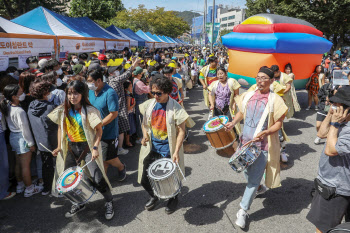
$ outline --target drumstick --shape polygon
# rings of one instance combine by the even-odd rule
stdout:
[[[93,161],[93,159],[92,159],[82,167],[82,169],[86,167],[87,165]]]
[[[223,126],[224,126],[225,129],[229,129],[221,122],[220,118],[218,119],[220,124]]]
[[[46,147],[41,143],[39,143],[42,147],[48,151],[53,154],[53,152]]]
[[[186,179],[181,169],[178,164],[177,162],[176,165],[180,171],[180,172],[186,182]]]

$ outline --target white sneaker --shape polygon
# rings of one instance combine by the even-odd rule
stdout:
[[[316,138],[314,141],[314,144],[317,145],[321,143],[321,138],[317,137]]]
[[[237,215],[237,219],[235,223],[236,225],[243,229],[243,227],[244,229],[246,225],[246,221],[247,217],[249,217],[248,213],[245,210],[241,209],[237,212],[236,217]]]
[[[129,153],[129,150],[123,149],[124,148],[119,148],[118,151],[118,155],[124,155]]]
[[[111,200],[110,202],[106,202],[105,204],[106,208],[105,216],[106,220],[108,220],[112,219],[114,215],[113,203]]]
[[[288,163],[288,158],[286,153],[284,152],[285,151],[281,152],[281,156],[280,154],[282,162],[286,163],[287,161]]]
[[[19,184],[16,186],[16,193],[19,194],[23,192],[24,192],[25,188],[25,186],[23,182]]]
[[[25,190],[24,197],[30,197],[35,194],[40,193],[43,189],[43,187],[41,186],[33,185],[31,185],[35,187],[30,188],[26,188]]]

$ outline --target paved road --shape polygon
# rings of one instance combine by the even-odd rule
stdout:
[[[292,141],[286,147],[289,157],[289,161],[283,168],[281,172],[282,184],[280,188],[270,190],[259,198],[255,199],[250,211],[249,225],[243,231],[234,225],[236,218],[236,213],[239,209],[239,203],[245,187],[245,180],[242,174],[237,174],[228,166],[228,159],[217,155],[214,149],[210,148],[207,140],[201,128],[206,121],[208,111],[204,109],[202,93],[201,89],[195,89],[188,93],[189,99],[185,103],[188,112],[197,124],[191,132],[189,143],[185,143],[186,154],[185,159],[187,180],[184,184],[179,204],[179,209],[171,215],[166,215],[164,211],[165,202],[160,203],[155,210],[150,212],[144,210],[144,205],[148,198],[147,194],[137,182],[137,168],[139,147],[133,148],[129,154],[122,156],[121,160],[127,164],[128,176],[123,183],[116,182],[117,172],[115,168],[110,168],[108,174],[112,182],[115,205],[115,215],[113,220],[107,222],[104,218],[104,202],[100,194],[94,196],[93,200],[84,211],[79,213],[71,219],[65,219],[64,214],[70,207],[70,203],[63,198],[45,197],[37,195],[27,199],[19,195],[8,201],[0,201],[0,232],[138,232],[260,232],[276,233],[283,232],[315,232],[314,226],[305,219],[311,199],[310,193],[317,170],[320,153],[323,147],[314,145],[313,140],[315,136],[315,110],[297,112],[294,119],[285,122],[285,128]],[[297,93],[302,108],[306,107],[307,96],[305,90]]]

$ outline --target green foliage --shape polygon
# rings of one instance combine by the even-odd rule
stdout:
[[[175,14],[179,17],[183,18],[185,22],[186,21],[189,25],[192,25],[192,19],[201,15],[202,14],[196,13],[198,12],[187,11],[177,12],[179,11],[174,11]]]
[[[247,0],[247,17],[260,13],[273,13],[286,16],[302,19],[314,25],[318,29],[323,32],[326,38],[332,41],[333,45],[332,50],[341,46],[350,44],[350,0],[277,0]]]
[[[95,20],[101,22],[105,22],[114,17],[117,14],[115,13],[124,9],[124,7],[121,1],[122,0],[72,0],[70,3],[70,9],[69,16],[74,17],[88,17],[93,20]]]
[[[62,13],[65,12],[67,5],[70,0],[44,0],[46,1],[40,0],[0,0],[0,16],[8,19],[12,19],[17,17],[40,6],[41,6],[58,13]]]
[[[153,34],[162,35],[172,37],[176,37],[190,30],[190,25],[181,18],[177,16],[175,12],[171,11],[165,11],[163,7],[158,7],[154,9],[147,10],[144,5],[140,5],[135,9],[129,9],[118,12],[116,17],[110,20],[107,24],[102,24],[106,26],[113,24],[118,27],[125,29],[125,28],[129,28],[135,31],[141,30],[147,32],[149,31]]]

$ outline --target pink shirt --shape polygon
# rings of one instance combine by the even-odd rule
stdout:
[[[150,91],[151,91],[149,86],[145,85],[142,81],[138,80],[139,81],[135,83],[136,79],[135,77],[133,84],[134,82],[135,90],[136,94],[141,95],[146,93],[150,93]]]

